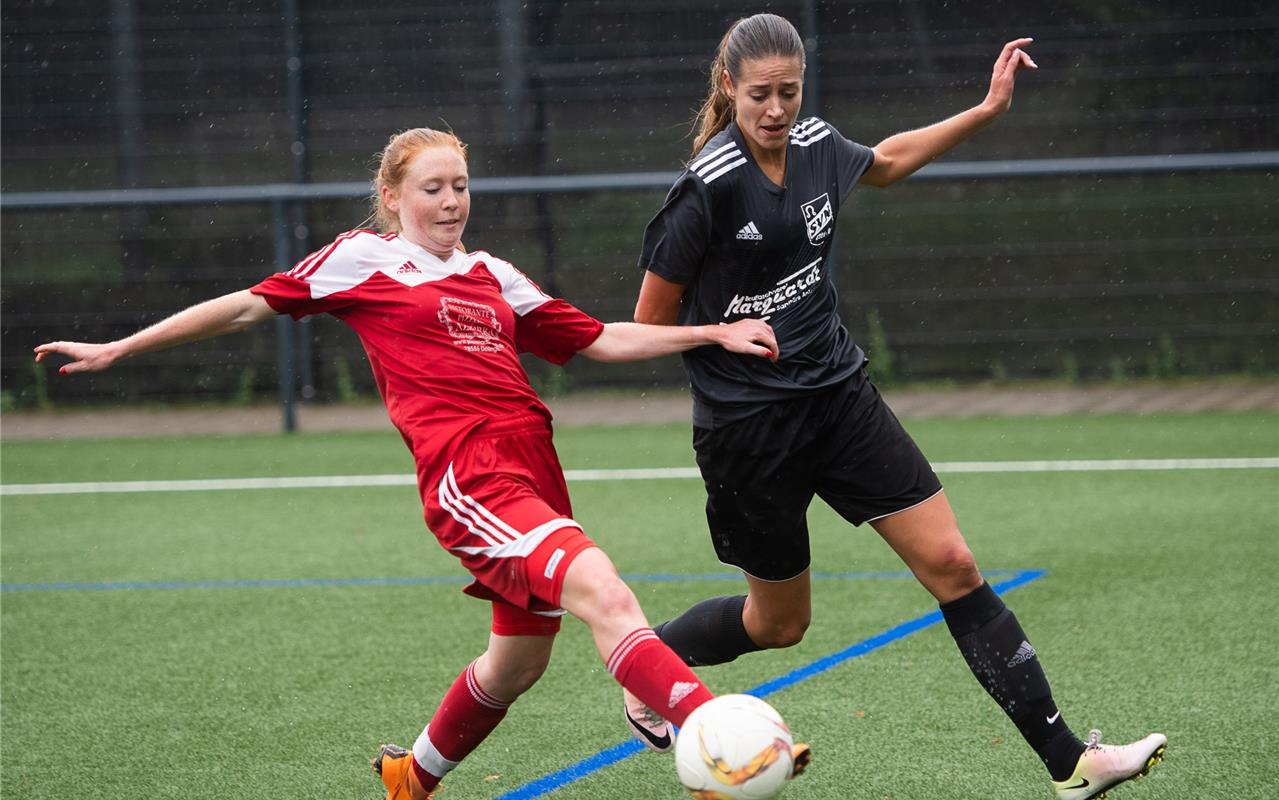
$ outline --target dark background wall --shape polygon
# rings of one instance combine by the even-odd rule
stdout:
[[[384,2],[359,11],[337,0],[215,3],[190,0],[11,0],[1,8],[0,190],[18,192],[368,180],[374,156],[392,132],[410,126],[452,126],[470,145],[473,177],[675,171],[689,154],[688,122],[705,92],[707,66],[723,30],[739,15],[768,9],[816,29],[808,99],[848,137],[871,145],[898,130],[927,124],[981,101],[1001,43],[1031,34],[1039,72],[1022,76],[1011,113],[947,157],[947,161],[1266,151],[1279,143],[1279,16],[1267,2],[1074,2],[1017,5],[910,1],[729,3],[652,2]],[[899,379],[976,379],[1056,375],[1064,378],[1277,371],[1278,294],[1275,171],[1258,169],[1110,176],[1084,171],[1065,177],[907,182],[885,191],[861,188],[840,223],[838,279],[846,322],[875,358]],[[148,356],[86,381],[49,381],[29,363],[30,346],[52,338],[114,339],[197,300],[249,285],[274,269],[272,215],[268,205],[210,204],[5,211],[0,249],[2,380],[6,403],[196,399],[243,400],[270,393],[275,380],[273,328]],[[661,201],[661,190],[477,197],[466,241],[502,255],[581,307],[606,319],[628,319],[641,275],[634,265],[643,226]],[[358,341],[337,322],[320,318],[301,331],[316,398],[341,399],[371,391]],[[566,376],[537,364],[529,369],[542,386],[680,384],[683,372],[671,361],[611,368],[573,363]],[[294,208],[291,226],[298,255],[361,223],[369,210],[362,200],[329,200]]]

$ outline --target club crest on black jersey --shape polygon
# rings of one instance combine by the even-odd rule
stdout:
[[[805,222],[808,239],[813,246],[819,246],[831,235],[835,214],[829,198],[829,193],[825,193],[801,205],[801,209]]]

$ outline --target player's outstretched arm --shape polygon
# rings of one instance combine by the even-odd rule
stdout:
[[[1017,71],[1022,68],[1037,69],[1037,65],[1023,49],[1033,41],[1027,37],[1008,42],[995,62],[988,94],[981,104],[931,126],[890,136],[874,147],[874,162],[859,182],[880,187],[890,185],[907,177],[991,123],[1010,108]]]
[[[192,306],[128,337],[110,343],[88,343],[60,341],[41,344],[34,349],[36,362],[41,362],[51,354],[66,356],[72,361],[62,366],[58,372],[64,374],[105,370],[122,359],[139,354],[167,348],[184,343],[242,330],[277,314],[261,296],[242,290]]]
[[[732,352],[758,356],[773,360],[777,359],[777,345],[774,333],[768,324],[760,320],[748,319],[728,324],[693,326],[675,326],[620,322],[606,324],[600,336],[580,353],[593,360],[609,362],[634,361],[681,352],[709,344],[719,345]]]

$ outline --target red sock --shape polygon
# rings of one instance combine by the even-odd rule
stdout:
[[[622,639],[608,659],[607,666],[617,681],[657,713],[679,727],[692,710],[714,697],[685,663],[647,627],[632,632]]]
[[[499,700],[486,693],[476,680],[473,661],[458,677],[445,695],[432,719],[415,744],[413,765],[416,777],[427,791],[431,790],[493,731],[504,717],[510,704]]]

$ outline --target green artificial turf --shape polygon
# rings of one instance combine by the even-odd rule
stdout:
[[[0,797],[379,798],[367,760],[383,740],[411,744],[447,685],[487,641],[488,608],[460,593],[463,572],[425,533],[414,487],[3,496],[0,521]],[[1038,649],[1068,723],[1081,735],[1095,725],[1113,742],[1161,730],[1171,738],[1167,759],[1143,784],[1114,790],[1117,798],[1272,798],[1276,790],[1268,759],[1279,744],[1275,691],[1279,474],[1277,469],[946,474],[943,479],[978,562],[1000,580],[1022,569],[1047,573],[1006,596]],[[972,679],[943,626],[935,625],[770,696],[799,737],[814,745],[815,764],[784,798],[1002,799],[1050,797],[1045,773],[1008,721]],[[400,440],[386,433],[6,443],[0,453],[3,483],[412,473]],[[1279,457],[1279,418],[1264,413],[907,422],[933,461]],[[448,800],[495,798],[625,740],[616,688],[581,625],[568,620],[548,673],[485,744],[446,781]],[[710,554],[697,479],[572,482],[576,518],[613,558],[655,622],[710,594],[738,592],[743,585]],[[818,502],[809,514],[815,558],[814,621],[805,642],[789,650],[754,654],[700,673],[716,692],[744,690],[934,610],[935,606],[869,528],[849,528]],[[556,437],[568,469],[692,466],[688,429],[677,425],[562,430]],[[555,798],[681,798],[670,758],[644,752],[546,795]],[[436,578],[419,586],[373,580],[399,578]]]

